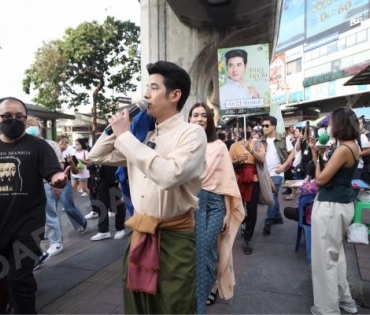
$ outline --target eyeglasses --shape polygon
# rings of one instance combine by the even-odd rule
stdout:
[[[262,125],[263,128],[268,128],[272,125],[267,124],[266,125]]]
[[[8,113],[6,114],[0,115],[0,116],[2,119],[2,121],[7,121],[14,120],[14,119],[21,122],[25,122],[27,118],[27,116],[20,114],[13,115]]]

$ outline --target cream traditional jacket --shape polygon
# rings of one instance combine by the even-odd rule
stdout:
[[[198,196],[206,170],[206,161],[205,156],[207,141],[204,129],[195,124],[190,124],[184,121],[180,113],[155,126],[155,130],[148,132],[146,140],[142,143],[129,131],[122,134],[117,138],[113,135],[109,136],[102,134],[88,155],[91,160],[99,164],[118,166],[127,166],[132,201],[135,211],[141,214],[147,214],[159,218],[171,218],[198,209]],[[154,150],[146,145],[148,141],[156,143]]]

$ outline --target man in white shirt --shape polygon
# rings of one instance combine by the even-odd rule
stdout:
[[[276,132],[277,120],[275,117],[271,116],[264,120],[262,125],[264,136],[261,142],[265,145],[266,153],[266,162],[270,176],[275,186],[275,190],[273,193],[275,204],[268,206],[267,213],[263,230],[266,235],[271,234],[271,226],[274,224],[280,224],[284,223],[281,215],[278,197],[279,190],[284,178],[284,172],[287,167],[294,157],[294,153],[293,146],[288,138],[283,137]]]
[[[369,169],[369,161],[370,148],[369,144],[368,139],[362,132],[356,142],[359,148],[360,156],[359,161],[356,172],[355,171],[354,179],[361,179],[362,175],[363,168]],[[359,189],[355,189],[353,190],[354,196],[355,199],[359,193]],[[368,176],[365,175],[362,179],[363,180],[369,184]],[[366,175],[369,172],[365,172]]]

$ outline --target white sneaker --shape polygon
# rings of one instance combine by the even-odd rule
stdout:
[[[51,243],[50,247],[48,248],[47,253],[48,253],[50,257],[55,255],[59,253],[63,250],[63,245],[60,243]]]
[[[114,212],[110,211],[108,211],[108,217],[115,217],[116,214]]]
[[[117,231],[114,237],[114,239],[122,239],[125,235],[125,230],[120,230],[122,231]]]
[[[347,312],[352,314],[356,314],[358,311],[356,303],[353,299],[352,301],[349,302],[339,301],[339,308],[340,308]]]
[[[83,197],[89,196],[90,195],[85,192],[84,192],[80,195]]]
[[[97,219],[99,216],[97,212],[91,211],[91,212],[86,215],[85,214],[85,219]]]
[[[84,192],[83,189],[80,189],[78,192],[82,194]]]
[[[95,235],[91,237],[92,242],[93,241],[97,241],[109,238],[111,237],[111,233],[109,232],[105,232],[107,233],[98,233]]]

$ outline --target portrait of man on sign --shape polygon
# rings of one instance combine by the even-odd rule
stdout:
[[[266,59],[266,50],[264,45],[247,46],[248,50],[243,47],[237,47],[230,49],[219,49],[218,53],[219,57],[219,84],[220,110],[243,108],[251,108],[262,107],[266,103],[265,96],[265,83],[267,83],[268,74],[267,72],[268,66],[268,59]]]

